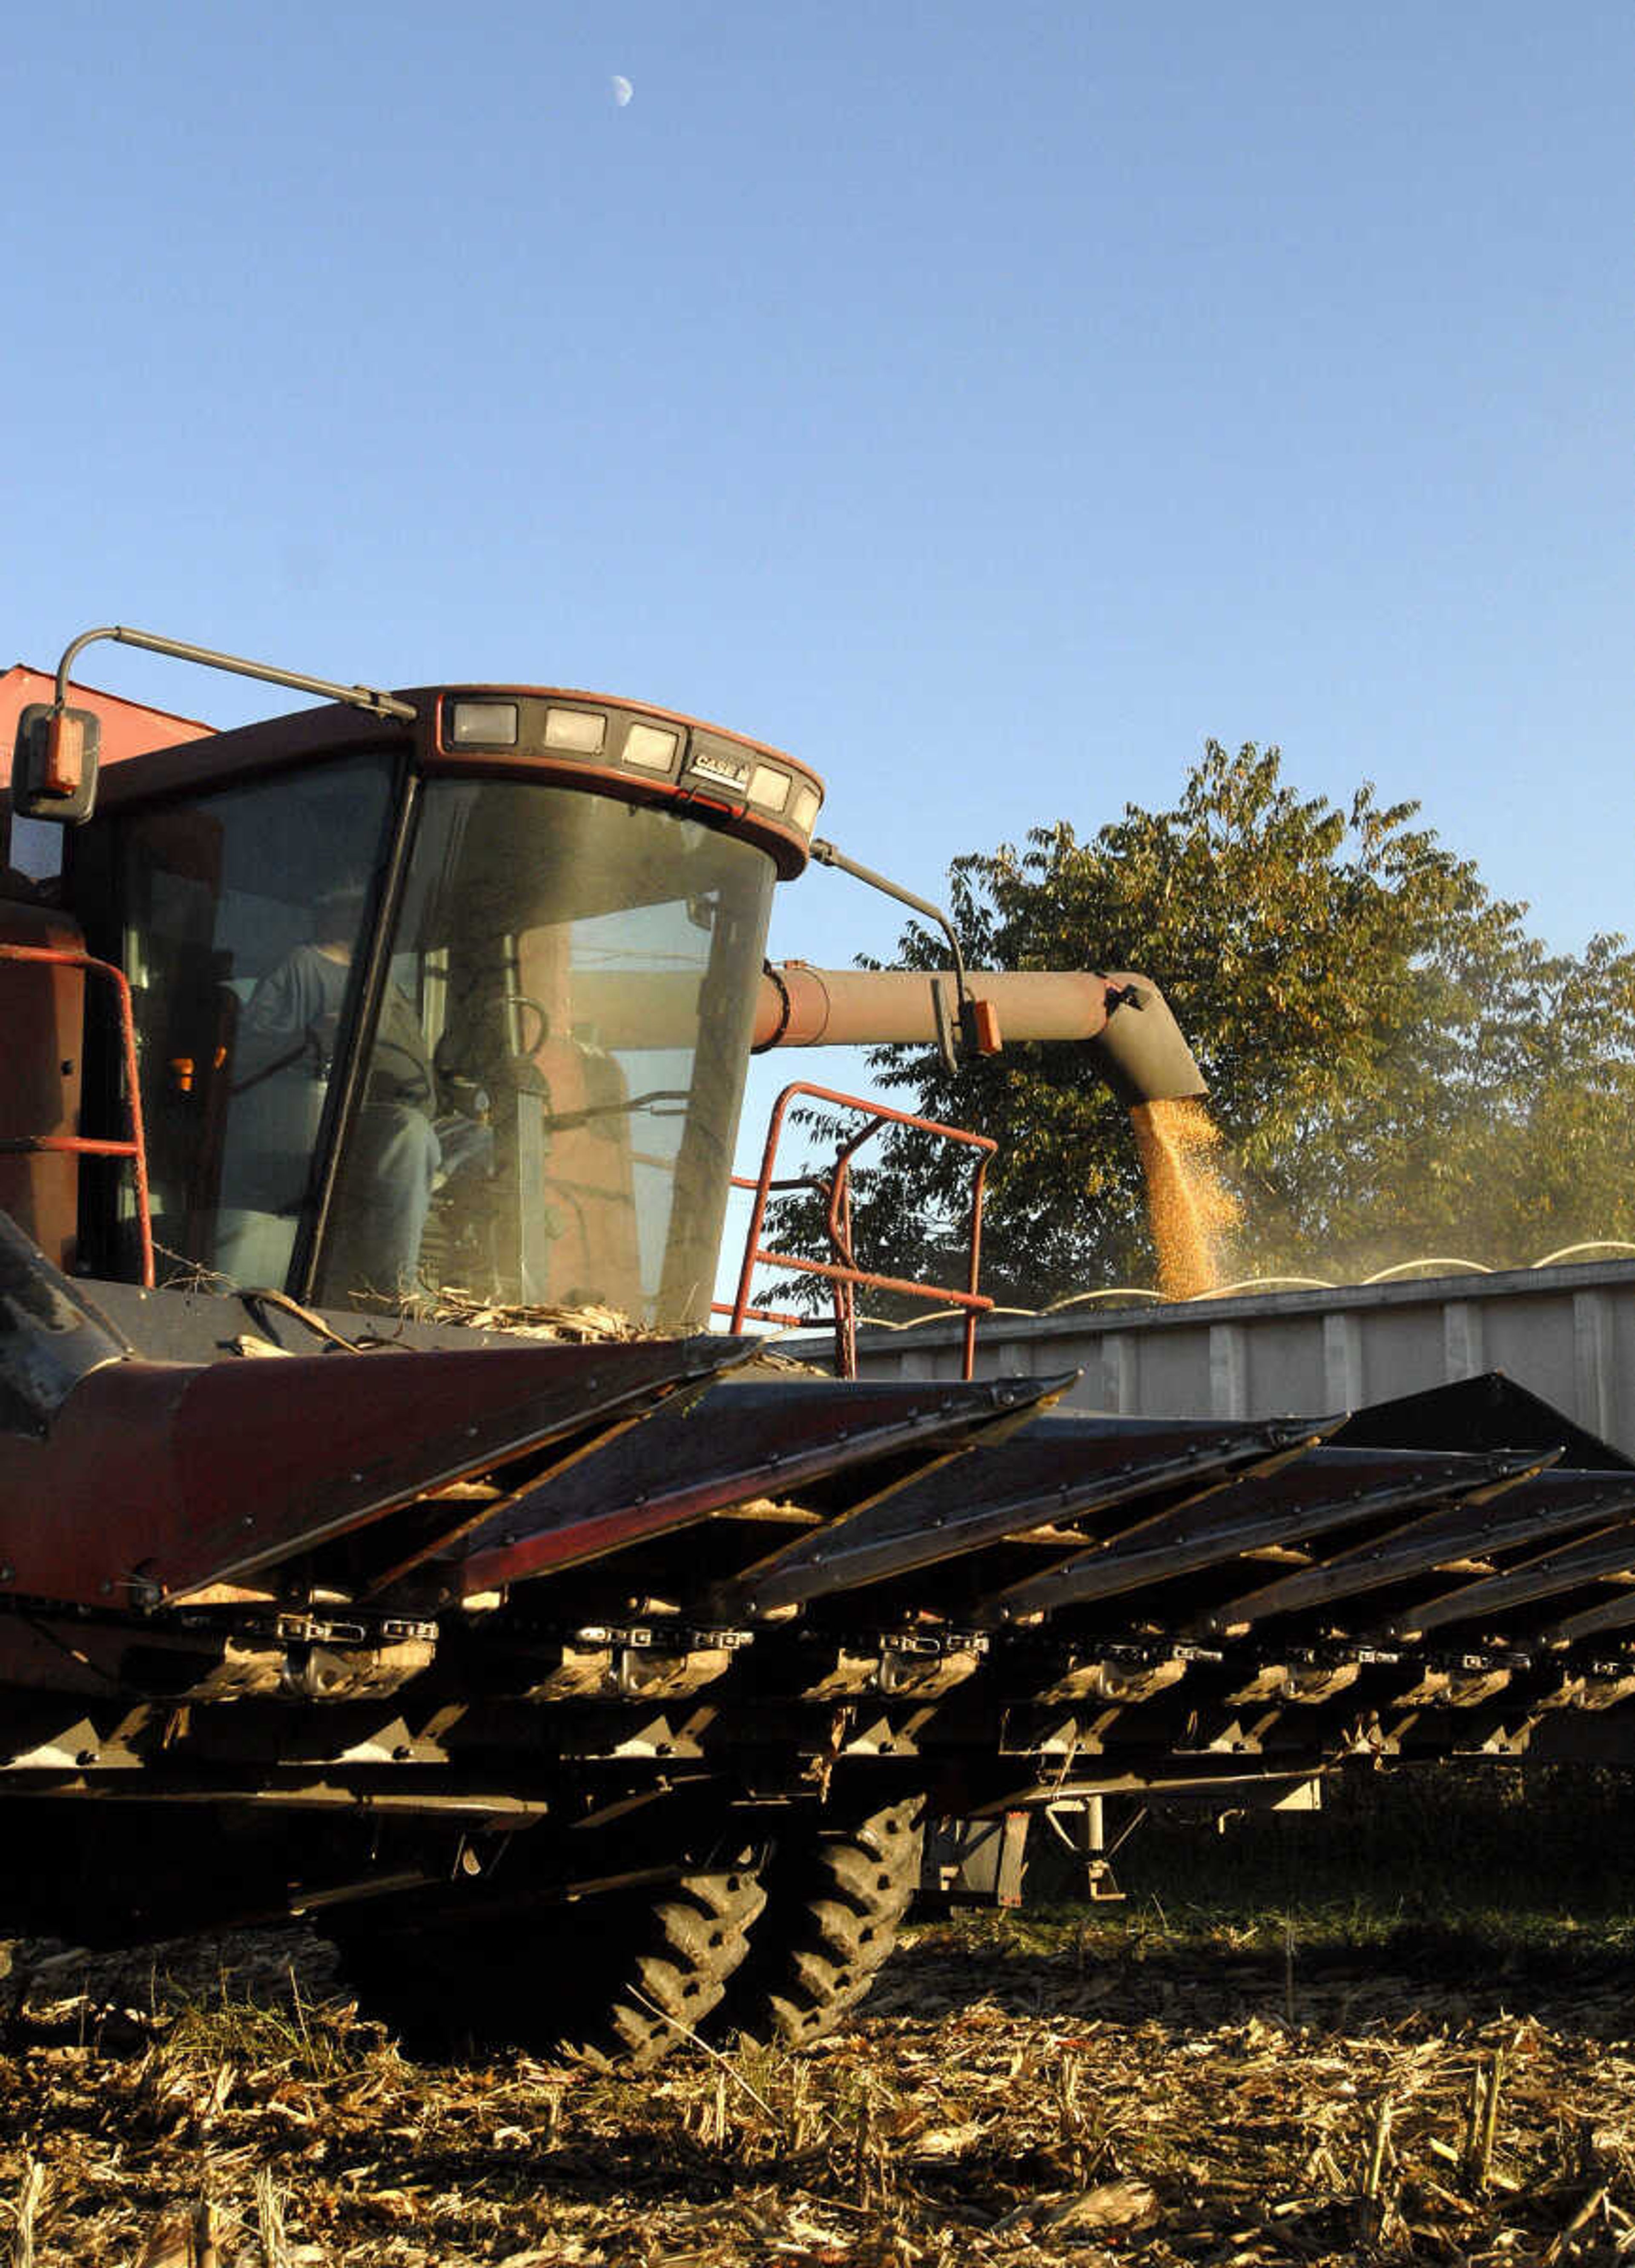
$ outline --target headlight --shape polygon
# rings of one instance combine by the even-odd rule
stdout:
[[[543,738],[545,747],[583,755],[600,753],[606,738],[607,720],[603,713],[550,707],[546,712]]]
[[[457,701],[452,704],[448,744],[459,747],[515,747],[519,737],[519,705],[513,702],[478,701]]]

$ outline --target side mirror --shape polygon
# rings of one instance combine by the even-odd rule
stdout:
[[[11,791],[13,813],[37,820],[78,825],[90,818],[94,806],[100,743],[100,718],[92,711],[34,703],[25,707],[19,715],[14,747]]]

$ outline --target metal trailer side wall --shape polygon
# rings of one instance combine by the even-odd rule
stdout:
[[[1132,1415],[1240,1418],[1341,1410],[1499,1369],[1627,1454],[1635,1455],[1635,1261],[1617,1261],[1317,1291],[1271,1292],[1149,1307],[1080,1307],[1056,1315],[985,1317],[977,1334],[979,1377],[1079,1369],[1082,1374],[1064,1406]],[[940,1318],[904,1329],[859,1331],[858,1374],[874,1380],[957,1377],[961,1356],[959,1326]]]

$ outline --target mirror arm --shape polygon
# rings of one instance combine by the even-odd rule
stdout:
[[[70,674],[74,660],[85,647],[103,638],[123,643],[173,658],[311,693],[367,711],[375,715],[413,723],[417,713],[413,705],[375,688],[356,684],[350,687],[126,627],[115,625],[97,628],[78,636],[64,652],[56,674],[55,708],[60,712],[67,704]]]

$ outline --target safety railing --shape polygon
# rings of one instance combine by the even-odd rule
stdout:
[[[151,1288],[154,1283],[154,1256],[144,1133],[138,1074],[133,1011],[129,983],[122,972],[112,964],[80,952],[57,947],[41,947],[0,943],[0,961],[77,968],[85,974],[105,976],[114,987],[120,1029],[129,1135],[123,1139],[71,1135],[43,1135],[0,1138],[0,1153],[11,1155],[48,1153],[127,1159],[132,1167],[143,1285]]]
[[[998,1146],[993,1139],[875,1102],[802,1082],[786,1086],[774,1102],[757,1176],[733,1176],[733,1187],[755,1193],[735,1299],[713,1304],[713,1312],[729,1316],[735,1334],[751,1322],[800,1326],[810,1318],[752,1305],[750,1296],[755,1268],[767,1264],[826,1279],[832,1288],[836,1370],[843,1377],[856,1377],[856,1293],[861,1288],[950,1305],[964,1315],[964,1376],[973,1375],[977,1318],[994,1304],[977,1291],[987,1163]],[[860,1149],[887,1126],[902,1126],[968,1149],[974,1153],[969,1205],[968,1281],[963,1290],[895,1277],[858,1267],[852,1242],[851,1163]],[[779,1179],[774,1174],[777,1151],[790,1106],[799,1097],[859,1115],[865,1122],[843,1145],[827,1171]],[[834,1257],[824,1261],[777,1249],[761,1242],[770,1197],[801,1189],[814,1189],[824,1198],[824,1225]]]

